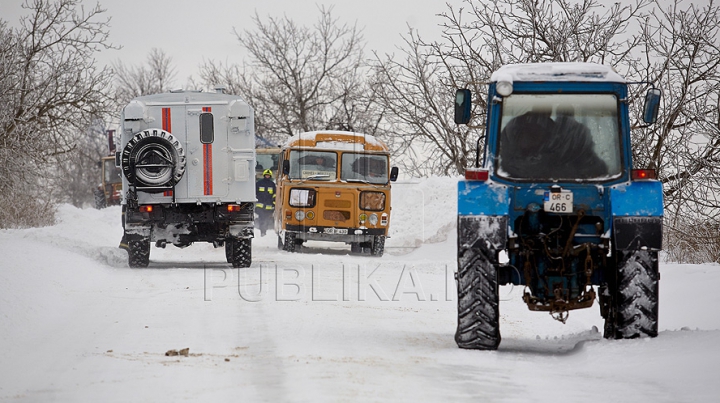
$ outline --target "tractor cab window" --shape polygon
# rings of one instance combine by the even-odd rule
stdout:
[[[617,98],[611,94],[514,94],[503,99],[497,170],[499,176],[513,179],[582,180],[600,181],[620,176],[621,172],[621,153]]]
[[[305,179],[331,181],[336,179],[337,155],[335,152],[316,151],[304,150],[291,150],[289,160],[290,166],[289,179]]]
[[[110,184],[115,183],[121,183],[121,169],[115,166],[115,160],[113,159],[111,160],[104,160],[104,166],[103,171],[105,184],[106,183]]]

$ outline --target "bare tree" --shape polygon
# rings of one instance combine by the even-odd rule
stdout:
[[[281,140],[286,137],[300,132],[331,128],[361,131],[373,131],[377,126],[376,112],[368,102],[364,81],[366,70],[363,65],[363,40],[360,29],[353,25],[341,24],[332,15],[332,8],[319,7],[320,16],[312,27],[300,26],[289,17],[261,19],[256,13],[253,18],[254,28],[235,32],[240,43],[248,50],[250,57],[245,66],[230,65],[211,61],[205,62],[201,69],[200,78],[208,85],[222,84],[231,92],[244,96],[255,109],[257,135],[270,139]]]
[[[640,11],[649,5],[650,0],[635,0],[624,5],[619,2],[607,7],[594,0],[571,1],[567,0],[505,0],[475,1],[467,0],[468,10],[451,8],[443,14],[444,39],[449,43],[447,56],[453,59],[461,55],[470,55],[480,66],[493,70],[502,64],[536,62],[594,62],[615,65],[627,56],[637,43],[637,37],[624,35],[634,20],[641,15]]]
[[[709,261],[720,262],[720,238],[716,230],[720,225],[720,7],[712,0],[706,6],[684,5],[683,1],[675,0],[668,4],[657,2],[651,14],[643,21],[640,36],[644,58],[641,63],[634,65],[636,77],[648,76],[651,82],[658,83],[664,94],[663,112],[657,125],[634,130],[634,157],[636,164],[656,169],[664,185],[666,212],[666,244],[673,259],[692,262]]]
[[[402,166],[403,170],[417,176],[432,174],[450,175],[461,172],[474,163],[475,140],[467,134],[473,129],[456,125],[449,111],[453,106],[453,89],[465,86],[469,77],[463,66],[447,65],[438,54],[436,45],[424,43],[412,30],[406,39],[401,60],[387,56],[381,59],[376,53],[374,91],[385,112],[381,129],[392,150],[398,164]],[[475,105],[476,110],[482,109],[482,100]]]
[[[131,100],[138,96],[161,93],[169,91],[174,82],[176,74],[175,69],[172,63],[172,58],[161,49],[153,48],[147,57],[146,65],[126,66],[122,61],[118,61],[113,65],[115,74],[115,97],[118,107],[122,107]]]
[[[101,183],[101,158],[108,156],[107,121],[102,119],[98,119],[86,129],[84,135],[76,140],[77,147],[73,152],[68,154],[63,163],[57,164],[51,175],[52,181],[58,185],[57,197],[59,201],[72,204],[76,207],[82,207],[94,204],[93,190]]]
[[[97,69],[94,56],[100,49],[108,48],[108,19],[101,19],[104,10],[98,5],[88,10],[81,6],[79,0],[58,0],[52,3],[40,0],[26,0],[23,6],[29,14],[21,18],[19,27],[13,30],[0,20],[0,227],[40,225],[53,221],[52,205],[62,184],[53,182],[53,166],[62,162],[77,148],[77,140],[85,134],[93,119],[104,116],[108,110],[108,100],[105,91],[112,75],[109,69]]]
[[[199,75],[201,83],[199,87],[215,88],[217,86],[223,87],[225,92],[236,95],[244,95],[243,89],[242,78],[245,73],[245,66],[210,60],[204,60],[200,67]]]
[[[481,101],[489,75],[501,65],[511,63],[581,61],[609,64],[634,83],[629,101],[633,115],[633,155],[635,166],[656,168],[665,186],[667,245],[673,258],[684,259],[694,256],[719,261],[718,236],[712,229],[720,227],[720,99],[720,9],[713,0],[703,7],[679,0],[641,0],[604,6],[594,0],[575,2],[564,0],[466,0],[463,9],[448,8],[442,17],[443,38],[427,44],[411,32],[400,59],[376,57],[376,91],[383,107],[387,108],[387,128],[397,134],[395,146],[418,172],[442,174],[461,173],[475,161],[468,155],[476,138],[482,148],[486,105]],[[467,132],[448,123],[452,110],[452,93],[458,87],[470,87],[475,95],[474,128]],[[664,103],[658,124],[648,127],[641,126],[642,97],[649,81],[660,87],[664,95]]]
[[[593,61],[616,66],[628,57],[628,51],[635,48],[640,39],[623,35],[642,9],[648,5],[649,0],[637,0],[634,4],[622,6],[619,2],[604,10],[595,0],[585,0],[579,4],[564,0],[505,0],[475,1],[467,0],[467,8],[454,9],[451,5],[442,15],[443,40],[426,43],[412,31],[405,39],[402,61],[392,57],[376,58],[376,70],[380,76],[378,82],[381,105],[393,113],[385,114],[392,131],[397,135],[396,147],[406,156],[405,163],[419,173],[448,174],[464,173],[466,167],[475,165],[475,146],[484,144],[484,126],[486,106],[482,96],[491,73],[503,64],[532,62]],[[471,88],[476,97],[474,101],[474,126],[470,129],[456,126],[451,119],[453,90],[462,87]]]

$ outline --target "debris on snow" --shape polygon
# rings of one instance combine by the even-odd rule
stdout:
[[[168,350],[165,354],[165,356],[179,356],[177,355],[185,356],[185,357],[189,356],[189,348],[184,348],[180,350]]]

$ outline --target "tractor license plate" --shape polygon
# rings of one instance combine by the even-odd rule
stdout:
[[[545,191],[544,196],[544,210],[548,212],[559,213],[573,213],[573,192],[566,190],[559,192],[555,192]]]
[[[345,228],[325,228],[324,231],[325,234],[331,234],[344,235],[348,233],[348,230]]]

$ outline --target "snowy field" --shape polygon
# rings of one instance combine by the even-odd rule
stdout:
[[[597,304],[588,310],[572,311],[565,326],[544,313],[530,312],[522,302],[520,287],[501,288],[501,331],[503,339],[497,352],[458,350],[453,339],[456,324],[455,265],[455,179],[433,178],[411,183],[399,183],[393,187],[392,237],[382,258],[349,255],[349,246],[330,243],[311,243],[299,254],[278,251],[275,234],[253,240],[253,267],[237,270],[225,263],[224,251],[202,243],[186,248],[152,249],[148,269],[128,269],[125,252],[116,248],[122,234],[119,206],[99,211],[60,206],[57,225],[47,228],[0,231],[0,401],[17,402],[237,401],[296,402],[412,401],[475,402],[712,402],[720,396],[720,298],[717,294],[720,266],[661,263],[660,335],[654,339],[610,341],[601,338],[602,321]],[[167,356],[166,352],[187,349],[187,355]]]

